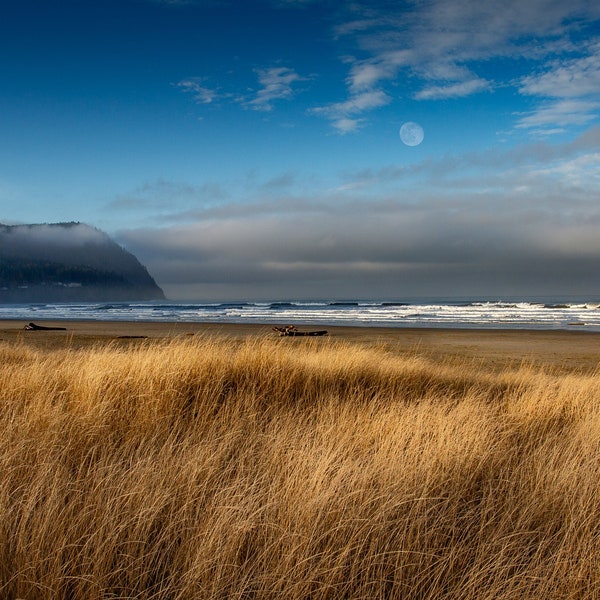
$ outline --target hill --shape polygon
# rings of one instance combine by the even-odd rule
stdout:
[[[164,300],[164,293],[137,258],[113,241],[106,233],[84,224],[74,222],[70,223],[19,225],[11,226],[0,224],[0,303],[53,302]]]

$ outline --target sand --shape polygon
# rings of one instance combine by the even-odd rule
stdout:
[[[566,372],[597,372],[600,366],[600,333],[573,331],[451,329],[356,327],[329,326],[329,336],[321,338],[282,338],[283,343],[295,344],[300,350],[305,343],[330,343],[339,341],[379,347],[401,354],[419,354],[436,361],[457,362],[473,361],[491,369],[499,369],[524,363]],[[216,336],[238,341],[250,338],[278,338],[271,325],[243,324],[127,322],[73,321],[36,321],[37,325],[65,327],[66,331],[25,331],[25,321],[0,320],[0,343],[16,344],[20,343],[48,350],[85,348],[104,343],[132,345],[182,336]],[[306,327],[300,330],[322,329],[322,326]]]

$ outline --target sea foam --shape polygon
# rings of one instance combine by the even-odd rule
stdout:
[[[79,303],[67,304],[0,304],[0,319],[19,319],[30,321],[45,319],[61,320],[180,322],[210,322],[237,323],[349,325],[354,326],[530,329],[562,329],[600,331],[600,304],[597,300],[581,301],[547,300],[543,301],[521,300],[507,300],[487,301],[463,299],[438,301],[434,300],[400,301],[333,301],[307,302],[293,301],[204,303],[198,302]]]

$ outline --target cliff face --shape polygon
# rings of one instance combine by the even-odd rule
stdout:
[[[104,232],[81,223],[62,223],[56,224],[7,226],[0,224],[0,302],[5,303],[156,300],[164,299],[164,293],[137,258],[117,244]]]

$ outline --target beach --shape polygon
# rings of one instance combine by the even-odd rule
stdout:
[[[381,327],[312,326],[307,325],[299,328],[304,331],[327,328],[328,336],[321,338],[290,338],[285,341],[300,346],[309,342],[326,344],[337,341],[373,347],[381,347],[399,354],[418,354],[433,360],[453,363],[473,360],[492,368],[503,368],[523,363],[566,371],[594,372],[600,364],[600,333],[581,331],[482,329],[402,328]],[[150,340],[159,340],[189,336],[204,336],[241,341],[253,338],[277,338],[272,325],[216,323],[92,321],[35,321],[40,326],[66,328],[62,330],[25,331],[26,321],[16,320],[0,320],[0,342],[21,343],[44,349],[83,348],[101,344],[135,344]]]

